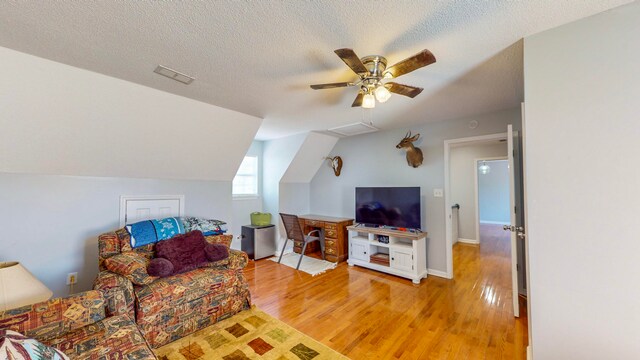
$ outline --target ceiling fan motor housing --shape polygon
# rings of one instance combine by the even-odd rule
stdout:
[[[364,77],[366,78],[370,77],[381,78],[383,77],[382,73],[383,73],[387,65],[387,61],[385,57],[378,55],[369,55],[371,56],[366,56],[360,59],[369,72],[369,75]]]

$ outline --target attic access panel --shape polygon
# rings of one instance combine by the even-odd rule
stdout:
[[[352,136],[369,133],[377,132],[379,129],[372,125],[361,122],[357,122],[359,123],[355,123],[342,126],[328,129],[328,131],[344,136]]]

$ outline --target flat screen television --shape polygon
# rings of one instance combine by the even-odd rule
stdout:
[[[356,222],[368,226],[385,226],[398,228],[417,229],[421,229],[421,220],[420,187],[357,187],[355,196],[356,202]]]

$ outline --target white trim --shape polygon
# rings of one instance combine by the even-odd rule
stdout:
[[[533,349],[532,351],[533,342],[532,338],[533,336],[531,315],[532,313],[531,304],[532,300],[530,283],[530,270],[529,266],[530,262],[529,255],[529,247],[530,239],[528,235],[528,226],[529,222],[528,215],[527,177],[526,134],[526,110],[525,103],[521,102],[521,121],[522,153],[523,187],[523,205],[525,229],[525,242],[524,246],[525,256],[525,274],[526,280],[527,312],[528,336],[527,359],[529,360],[533,359]]]
[[[445,228],[446,240],[447,274],[447,278],[452,279],[453,277],[453,256],[452,252],[453,248],[452,233],[452,214],[450,201],[451,197],[450,190],[450,148],[467,144],[475,143],[488,142],[507,138],[507,133],[499,133],[495,134],[487,135],[463,138],[446,140],[444,142],[444,190],[445,196],[444,200],[446,225]]]
[[[473,239],[458,238],[458,242],[468,244],[479,244],[480,242],[479,240]]]
[[[132,200],[130,201],[141,200],[179,200],[179,216],[184,216],[185,208],[185,195],[121,195],[120,200],[119,219],[120,227],[124,227],[126,224],[126,202]]]
[[[432,269],[427,269],[427,271],[428,275],[432,275],[438,277],[444,278],[447,279],[451,279],[446,272],[438,270]]]
[[[510,222],[496,221],[488,221],[480,220],[479,223],[483,224],[487,224],[504,225],[510,225]]]

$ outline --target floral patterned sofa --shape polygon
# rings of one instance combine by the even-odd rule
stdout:
[[[129,234],[124,228],[113,232],[102,234],[99,238],[99,265],[100,271],[94,283],[94,289],[103,291],[110,308],[122,313],[128,313],[135,321],[145,338],[154,349],[231,316],[245,309],[250,308],[251,302],[248,284],[242,270],[249,260],[245,252],[229,250],[229,260],[222,263],[214,263],[210,266],[163,278],[148,279],[140,280],[134,272],[134,278],[123,276],[107,269],[108,259],[123,254],[136,259],[132,262],[142,263],[141,270],[153,258],[155,243],[136,248],[131,248]],[[231,235],[206,236],[207,241],[211,243],[225,243],[228,247],[232,239]]]
[[[66,298],[58,298],[35,304],[0,312],[0,330],[12,330],[60,350],[71,359],[127,359],[132,360],[157,359],[134,322],[127,314],[119,314],[117,309],[107,309],[113,316],[105,318],[105,300],[101,292],[93,290],[70,296]]]

